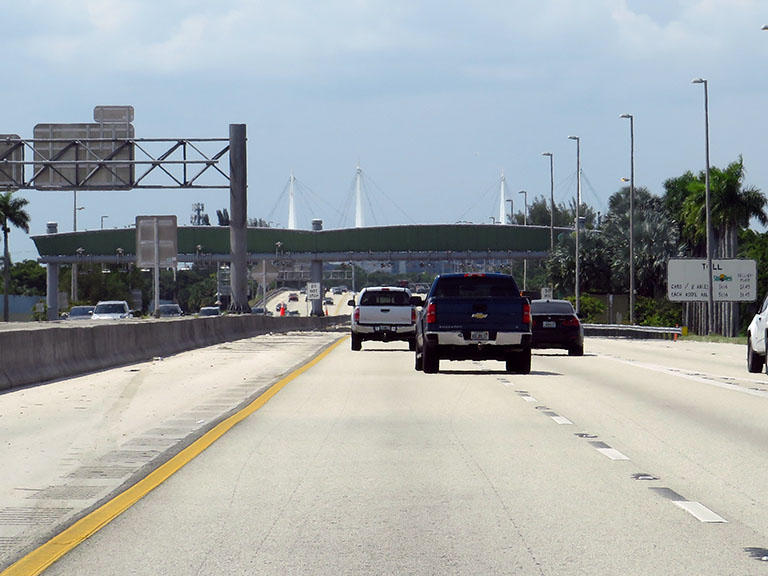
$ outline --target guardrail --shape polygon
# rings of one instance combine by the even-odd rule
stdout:
[[[664,327],[629,325],[607,324],[583,324],[585,336],[623,337],[625,338],[648,339],[677,339],[677,337],[682,335],[682,327]]]

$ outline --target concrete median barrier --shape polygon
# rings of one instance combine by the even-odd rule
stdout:
[[[271,332],[323,330],[346,323],[349,318],[336,316],[322,317],[280,317],[241,315],[226,315],[218,317],[184,318],[161,320],[138,320],[109,323],[105,322],[61,323],[30,329],[13,329],[0,332],[0,391],[7,389],[69,377],[163,356],[168,356],[185,351]]]

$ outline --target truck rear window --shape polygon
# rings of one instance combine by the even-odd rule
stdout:
[[[512,278],[470,276],[468,277],[444,277],[439,280],[434,295],[441,298],[474,299],[479,298],[516,298],[520,296],[517,286]]]
[[[409,295],[403,291],[367,291],[361,296],[360,306],[408,306],[410,303]]]

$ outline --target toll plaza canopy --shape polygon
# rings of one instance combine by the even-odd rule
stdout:
[[[462,223],[369,227],[321,230],[293,230],[278,228],[247,228],[247,250],[249,261],[266,259],[339,261],[358,260],[428,260],[470,258],[542,258],[550,248],[550,227],[489,224],[466,224]],[[57,233],[33,236],[42,263],[79,263],[83,262],[126,263],[136,261],[136,228],[130,228]],[[218,226],[179,226],[178,231],[178,262],[213,261],[228,261],[230,256],[230,228]],[[555,235],[573,232],[568,228],[554,228]]]

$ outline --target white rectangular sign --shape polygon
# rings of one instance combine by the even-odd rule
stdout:
[[[737,259],[712,259],[712,268],[713,301],[742,301],[751,302],[757,300],[757,272],[755,260]],[[669,259],[668,264],[668,299],[672,301],[708,301],[708,274],[706,259]]]
[[[320,293],[321,285],[319,282],[308,282],[307,285],[307,300],[319,300],[321,297]]]

